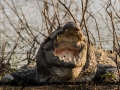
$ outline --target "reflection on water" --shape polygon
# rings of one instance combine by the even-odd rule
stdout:
[[[81,85],[83,86],[79,85],[66,85],[58,86],[60,85],[56,86],[57,85],[53,86],[30,86],[24,87],[18,86],[20,87],[6,86],[2,86],[1,85],[0,90],[119,90],[119,85],[114,85],[110,86],[112,85],[108,86],[85,86]]]

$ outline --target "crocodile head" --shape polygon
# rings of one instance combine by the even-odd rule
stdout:
[[[41,71],[39,67],[40,65],[41,67],[43,66],[49,69],[50,71],[55,73],[58,77],[62,77],[62,75],[65,79],[67,77],[69,79],[75,77],[77,77],[82,69],[86,62],[86,56],[87,48],[87,44],[85,43],[83,34],[80,29],[80,28],[76,23],[72,22],[68,22],[62,27],[60,27],[49,36],[46,40],[41,46],[41,48],[38,53],[37,57],[37,67],[38,71]],[[41,55],[42,57],[42,58],[40,57]]]

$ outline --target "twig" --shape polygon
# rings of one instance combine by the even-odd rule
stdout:
[[[42,13],[48,21],[50,24],[51,25],[52,25],[55,30],[56,30],[56,29],[52,23],[50,21],[43,11],[42,12]]]
[[[110,14],[108,10],[108,9],[111,5],[111,0],[110,1],[110,2],[106,8],[106,10],[111,20],[112,27],[113,31],[113,52],[115,50],[116,52],[115,40],[116,40],[115,37],[115,29],[112,16],[112,11]]]
[[[67,5],[63,4],[60,0],[57,0],[65,7],[72,17],[75,23],[77,23],[76,19],[75,18],[71,12],[66,6]]]
[[[56,17],[57,18],[58,24],[60,27],[60,22],[58,21],[60,21],[58,17],[56,8],[54,4],[54,1],[52,0],[53,5]]]
[[[87,27],[86,24],[85,15],[84,11],[85,12],[83,8],[84,6],[83,5],[83,1],[81,0],[82,4],[82,10],[83,14],[82,18],[83,18],[86,31],[88,39],[88,44],[92,44],[90,42],[90,39]],[[88,2],[88,1],[89,0],[85,1]]]

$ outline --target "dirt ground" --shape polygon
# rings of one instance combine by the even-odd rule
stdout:
[[[119,85],[114,85],[110,86],[112,85],[106,86],[93,86],[79,85],[54,85],[50,86],[29,86],[25,87],[19,86],[2,86],[1,85],[0,90],[120,90],[119,87]]]

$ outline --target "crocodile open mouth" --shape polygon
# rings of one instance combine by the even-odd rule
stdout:
[[[82,36],[76,28],[76,30],[73,28],[69,28],[65,30],[65,32],[57,36],[57,37],[54,42],[54,55],[59,57],[59,60],[66,62],[70,62],[75,64],[76,65],[81,61],[81,57],[80,53],[82,53],[82,51],[85,46],[84,40],[83,42],[82,40]]]

